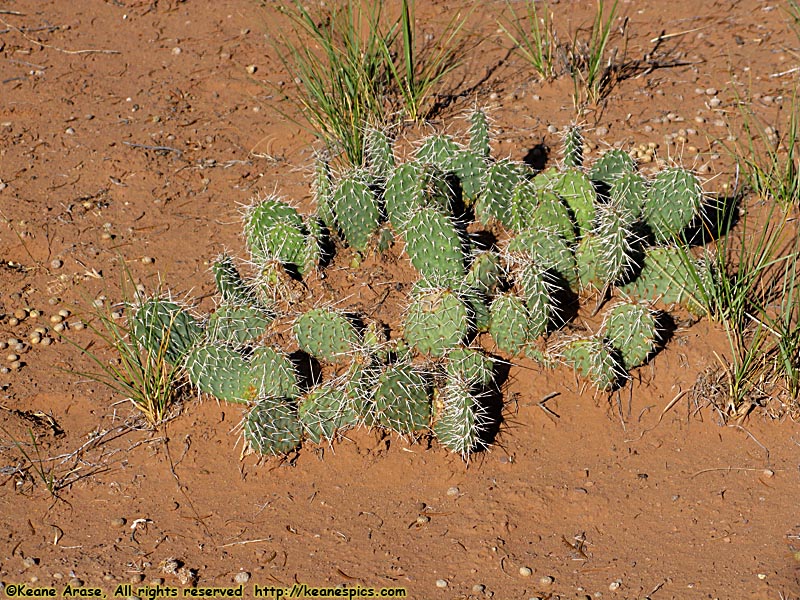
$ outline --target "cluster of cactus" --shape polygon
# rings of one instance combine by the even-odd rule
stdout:
[[[563,361],[602,391],[613,389],[655,352],[661,333],[655,305],[683,304],[690,311],[699,309],[697,273],[703,270],[672,242],[700,215],[704,194],[693,173],[674,167],[647,179],[626,152],[610,149],[586,170],[580,128],[570,128],[564,137],[563,168],[535,172],[525,164],[491,157],[490,134],[484,112],[471,113],[468,144],[439,133],[424,139],[408,159],[398,160],[388,133],[373,128],[367,136],[365,165],[334,175],[323,160],[317,162],[312,189],[317,211],[307,217],[274,195],[257,201],[244,214],[244,234],[253,274],[243,278],[232,257],[220,256],[212,267],[221,302],[209,317],[196,318],[170,300],[154,298],[142,303],[132,315],[132,331],[145,346],[181,366],[194,387],[219,399],[248,405],[242,428],[247,447],[262,454],[286,454],[307,441],[328,444],[349,427],[368,426],[410,435],[431,434],[446,448],[465,456],[485,445],[492,426],[487,398],[496,386],[493,351],[512,359],[525,355],[550,364]],[[385,251],[397,239],[417,276],[405,305],[401,331],[390,331],[367,314],[351,314],[317,304],[305,280],[329,259],[332,248],[350,247],[355,270],[366,254]],[[613,295],[597,332],[580,337],[563,333],[585,299],[594,296],[595,305]],[[274,345],[276,323],[289,320],[293,342]]]

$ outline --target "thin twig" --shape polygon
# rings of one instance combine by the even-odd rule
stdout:
[[[103,54],[121,54],[121,52],[116,50],[94,49],[71,50],[67,50],[47,44],[39,40],[30,37],[20,28],[12,25],[0,18],[0,22],[10,29],[17,31],[21,35],[28,41],[34,44],[61,52],[67,54],[75,55],[96,53]],[[14,13],[2,13],[5,14],[16,14]]]
[[[690,476],[694,478],[697,476],[704,473],[716,471],[762,471],[765,469],[759,468],[733,467],[728,467],[708,468],[699,471]]]
[[[167,146],[160,146],[146,145],[142,144],[123,141],[122,143],[133,148],[157,151],[172,152],[182,155],[183,151],[179,149]]]

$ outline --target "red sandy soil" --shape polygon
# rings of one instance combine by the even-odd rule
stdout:
[[[22,354],[23,368],[0,374],[0,579],[3,583],[62,588],[70,582],[102,587],[110,597],[120,582],[185,587],[165,562],[172,557],[196,573],[197,586],[231,587],[238,572],[251,574],[244,593],[253,596],[253,586],[405,587],[410,598],[703,598],[776,600],[800,597],[800,429],[776,401],[738,421],[725,420],[702,394],[683,394],[730,352],[719,326],[705,321],[680,323],[668,345],[616,395],[595,395],[565,369],[546,371],[526,360],[513,366],[504,389],[504,421],[494,446],[466,462],[437,445],[355,430],[329,448],[305,447],[289,460],[240,458],[240,407],[190,398],[179,415],[155,432],[145,430],[129,402],[74,372],[92,367],[68,342],[32,346]],[[240,212],[254,197],[276,192],[308,209],[313,136],[274,109],[294,110],[273,91],[281,80],[288,95],[294,88],[265,35],[276,28],[276,3],[245,0],[72,0],[68,2],[6,0],[0,4],[0,301],[0,337],[25,339],[60,309],[70,310],[69,324],[90,313],[98,295],[119,303],[125,267],[151,291],[161,284],[211,310],[214,287],[208,264],[224,249],[244,257]],[[783,123],[797,81],[798,43],[780,1],[620,2],[619,13],[628,17],[627,58],[640,68],[616,84],[606,102],[586,115],[589,141],[598,148],[659,143],[658,154],[704,171],[709,193],[734,183],[725,147],[738,93],[751,95],[754,111],[768,123]],[[494,155],[521,158],[537,143],[559,147],[549,125],[561,129],[574,118],[569,77],[542,84],[515,54],[497,25],[507,6],[494,0],[485,2],[470,16],[470,33],[485,40],[458,71],[458,96],[430,127],[459,133],[466,128],[460,117],[469,106],[488,106],[495,128]],[[418,14],[423,31],[435,34],[449,18],[455,2],[428,2]],[[589,2],[554,3],[557,26],[565,29],[589,22]],[[90,330],[71,328],[69,339],[111,358]],[[54,474],[60,498],[52,498],[34,466]],[[18,308],[41,311],[12,326]]]

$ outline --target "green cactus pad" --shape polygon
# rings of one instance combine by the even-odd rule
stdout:
[[[392,429],[402,434],[406,434],[423,430],[429,427],[431,414],[430,384],[426,376],[410,364],[396,364],[385,369],[378,378],[374,399],[375,421],[382,426]]]
[[[461,240],[451,217],[445,215],[431,207],[423,207],[410,217],[406,233],[406,251],[413,265],[423,277],[437,284],[454,286],[461,282],[465,274],[465,256],[462,249]]]
[[[412,297],[412,301],[407,310],[404,322],[404,337],[409,344],[420,352],[434,356],[442,356],[449,349],[458,345],[466,338],[469,327],[467,307],[457,294],[445,287],[418,290]]]
[[[626,152],[620,149],[611,149],[604,153],[593,165],[589,173],[589,177],[592,181],[601,182],[607,185],[609,188],[613,186],[614,182],[622,176],[636,171],[636,164],[632,157]]]
[[[250,449],[255,452],[266,455],[279,455],[286,454],[299,447],[301,443],[302,433],[302,426],[297,416],[296,408],[293,401],[284,398],[266,397],[259,400],[250,410],[244,419],[243,430],[243,436]]]
[[[207,337],[211,340],[241,345],[262,335],[273,319],[272,315],[268,314],[264,310],[250,306],[241,306],[223,304],[210,316],[207,328]]]
[[[375,128],[369,128],[366,133],[365,140],[365,156],[368,167],[374,178],[381,182],[386,181],[394,169],[394,158],[392,145],[392,141],[385,131]]]
[[[613,350],[601,338],[592,338],[588,339],[577,339],[567,342],[561,350],[561,356],[566,363],[571,366],[583,377],[588,380],[600,391],[607,391],[613,389],[625,375],[616,358]]]
[[[644,177],[638,173],[627,173],[617,179],[611,189],[610,195],[612,204],[623,208],[629,211],[635,219],[639,219],[641,215],[647,200],[648,188],[648,184]]]
[[[323,441],[332,442],[337,432],[354,423],[355,419],[345,388],[332,383],[326,383],[314,387],[304,394],[298,404],[298,418],[303,427],[306,437],[313,443],[318,444]]]
[[[708,264],[704,261],[695,259],[687,254],[688,250],[672,246],[647,248],[640,273],[634,280],[621,287],[621,291],[629,297],[658,301],[666,305],[679,304],[694,314],[701,315],[705,312],[703,301],[703,285],[710,280],[711,274]]]
[[[656,320],[653,312],[646,304],[630,302],[620,302],[609,309],[604,319],[603,331],[610,344],[619,351],[625,368],[629,370],[643,364],[654,351],[659,337]]]
[[[529,331],[530,314],[526,304],[525,300],[509,292],[505,292],[496,296],[490,307],[490,317],[489,332],[500,350],[512,355],[520,355],[530,340]]]
[[[658,173],[651,181],[643,211],[642,217],[652,231],[657,242],[664,243],[679,235],[700,212],[703,201],[703,192],[702,187],[694,174],[687,170],[679,168],[672,168]]]
[[[470,113],[468,117],[470,124],[468,130],[470,151],[476,155],[484,158],[488,158],[490,154],[490,142],[488,118],[485,112],[479,109],[477,109]]]
[[[372,188],[372,178],[368,171],[362,168],[358,168],[351,171],[343,176],[333,190],[331,198],[339,229],[349,245],[355,249],[362,252],[366,250],[371,236],[379,227],[381,215],[375,194]]]
[[[316,358],[329,362],[336,362],[353,353],[360,345],[360,337],[353,324],[345,315],[335,310],[327,308],[317,308],[310,310],[303,314],[295,321],[294,332],[301,349]]]
[[[292,363],[288,356],[280,350],[267,346],[261,346],[254,349],[248,361],[252,383],[259,391],[261,397],[270,396],[286,398],[295,398],[299,396],[299,389],[296,372]]]
[[[545,270],[534,264],[526,264],[513,274],[521,297],[525,299],[526,306],[528,310],[528,317],[527,338],[532,340],[546,333],[550,325],[556,320],[557,314],[555,303],[553,297],[553,285],[549,279],[551,275]]]
[[[509,209],[509,215],[502,221],[504,225],[517,232],[530,226],[532,217],[540,202],[540,190],[534,181],[526,179],[521,179],[515,187],[511,195]]]
[[[392,172],[385,185],[384,200],[387,216],[394,229],[399,232],[404,231],[411,215],[419,208],[425,204],[425,167],[419,163],[411,161],[398,165]]]
[[[336,223],[335,214],[331,198],[333,186],[330,167],[327,161],[317,157],[315,161],[314,172],[312,183],[312,196],[317,207],[317,214],[319,218],[330,231],[336,231],[338,227]]]
[[[242,354],[224,345],[209,343],[194,348],[189,354],[184,365],[190,382],[203,392],[211,395],[220,400],[232,402],[249,402],[256,399],[259,391],[256,384],[253,380],[250,367]]]
[[[439,170],[446,173],[451,171],[451,162],[455,156],[457,156],[462,149],[459,145],[451,136],[444,134],[434,134],[424,139],[422,143],[415,152],[415,159],[422,164],[430,164],[435,166]]]
[[[510,201],[516,187],[525,175],[525,166],[507,159],[502,159],[490,165],[486,172],[483,188],[474,205],[475,215],[482,224],[489,225],[495,220],[507,227],[511,227],[510,220],[511,215],[510,206]]]
[[[576,260],[575,256],[569,244],[557,231],[533,229],[525,229],[516,235],[509,241],[506,252],[511,263],[516,264],[534,263],[542,270],[552,270],[570,284],[577,282]]]
[[[529,218],[517,231],[530,227],[537,228],[543,230],[553,230],[558,232],[565,240],[571,244],[575,242],[576,238],[575,228],[568,208],[558,195],[552,192],[542,192],[540,195],[539,203]]]
[[[498,287],[503,273],[500,258],[496,252],[492,251],[482,251],[477,253],[473,256],[465,281],[466,285],[486,295],[492,295]]]
[[[246,239],[253,263],[260,269],[264,265],[277,260],[290,270],[297,270],[302,276],[305,268],[306,234],[302,217],[296,210],[275,196],[270,196],[246,209],[244,229]]]
[[[565,167],[570,168],[580,168],[583,163],[583,143],[584,141],[581,127],[577,125],[571,125],[566,129],[563,140],[562,153],[562,161]]]
[[[252,305],[257,304],[256,296],[251,287],[246,284],[242,278],[232,258],[228,254],[223,254],[215,260],[212,268],[217,288],[222,298],[223,302],[231,304],[246,305]]]
[[[486,159],[482,156],[470,150],[462,150],[450,160],[450,169],[457,177],[461,185],[462,199],[467,206],[474,204],[483,187],[487,168]]]
[[[202,329],[195,319],[175,303],[164,299],[151,298],[143,302],[136,310],[129,324],[133,335],[147,351],[154,355],[162,355],[170,364],[177,365],[183,360],[202,335]]]
[[[486,409],[482,407],[473,393],[470,385],[458,379],[451,379],[442,387],[436,389],[434,393],[433,432],[440,443],[453,452],[459,454],[466,459],[469,454],[484,445],[481,435],[486,425]]]
[[[464,346],[451,349],[447,354],[445,366],[447,376],[451,379],[458,379],[467,383],[472,387],[486,388],[492,384],[494,376],[494,361],[480,349]]]
[[[583,235],[592,229],[595,215],[596,193],[594,186],[586,174],[576,169],[571,169],[561,173],[553,185],[552,191],[562,198],[571,211],[580,234]]]

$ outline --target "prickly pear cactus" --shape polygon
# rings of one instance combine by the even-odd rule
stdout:
[[[604,319],[603,330],[605,336],[611,345],[619,351],[624,366],[628,370],[644,364],[648,357],[654,352],[659,336],[654,312],[645,304],[630,302],[620,302],[609,309]]]
[[[626,173],[617,179],[612,186],[610,191],[611,203],[630,212],[634,219],[640,219],[647,200],[648,190],[648,184],[644,177],[638,173]]]
[[[491,151],[488,119],[486,113],[480,109],[476,109],[467,116],[470,123],[468,130],[469,142],[469,148],[474,154],[483,158],[488,158]]]
[[[531,338],[529,331],[530,315],[525,300],[512,293],[506,292],[497,295],[492,302],[490,309],[490,318],[489,331],[498,349],[506,353],[513,355],[521,354]]]
[[[572,366],[580,375],[589,381],[600,391],[608,391],[616,387],[625,375],[616,358],[613,349],[608,346],[603,339],[594,337],[587,339],[575,339],[566,343],[561,351],[562,358],[567,364]]]
[[[405,236],[406,240],[406,250],[413,265],[423,278],[441,285],[455,286],[463,279],[465,272],[465,257],[460,236],[451,217],[431,207],[422,207],[409,220]]]
[[[451,171],[451,162],[461,151],[461,147],[451,136],[443,134],[434,134],[424,139],[415,154],[415,159],[422,164],[430,164],[435,166],[439,170],[446,173]]]
[[[474,208],[476,216],[482,224],[489,225],[496,221],[507,227],[512,227],[510,207],[510,201],[516,187],[525,176],[525,166],[507,159],[502,159],[491,164],[486,172],[483,189],[476,201]]]
[[[293,401],[285,398],[273,397],[268,396],[260,399],[254,404],[245,417],[243,425],[243,437],[251,451],[266,455],[281,455],[286,454],[300,447],[302,436],[302,427],[297,415],[296,407]]]
[[[338,226],[348,244],[355,249],[361,252],[366,251],[371,236],[379,227],[381,215],[376,196],[372,187],[373,179],[367,170],[358,168],[344,175],[333,190],[331,198]]]
[[[562,173],[553,184],[552,190],[566,202],[574,217],[576,225],[580,235],[584,235],[592,229],[595,217],[596,191],[589,177],[580,171],[573,168]]]
[[[243,355],[234,349],[219,343],[213,342],[197,346],[188,355],[184,366],[188,375],[189,381],[202,392],[209,394],[220,400],[237,403],[254,401],[260,393],[253,379],[251,369]]]
[[[238,305],[222,304],[209,318],[206,334],[208,339],[220,342],[225,342],[237,345],[242,345],[262,335],[273,320],[273,316],[259,308],[246,305]]]
[[[494,360],[478,348],[466,347],[458,347],[452,349],[447,353],[445,367],[448,378],[455,379],[465,382],[471,387],[484,388],[492,384],[494,377]]]
[[[260,269],[276,260],[290,270],[295,270],[302,275],[305,271],[306,232],[302,217],[295,209],[276,196],[269,196],[251,205],[245,212],[244,231],[252,262]]]
[[[583,163],[583,135],[580,126],[576,125],[571,125],[565,131],[563,140],[562,159],[563,163],[566,168],[580,168]]]
[[[224,303],[240,305],[254,305],[258,303],[253,289],[244,282],[232,258],[228,254],[223,254],[215,260],[212,268],[217,288]]]
[[[368,128],[365,138],[365,154],[366,160],[370,173],[379,181],[385,181],[391,173],[394,167],[394,158],[392,145],[392,141],[384,130],[376,128]]]
[[[253,350],[248,362],[252,384],[257,390],[260,397],[270,396],[275,397],[293,399],[298,397],[300,393],[295,368],[288,356],[283,352],[270,346],[259,346]]]
[[[360,337],[352,322],[343,314],[330,308],[316,308],[303,313],[294,323],[294,332],[301,349],[310,355],[328,362],[335,362],[353,354],[360,344]]]
[[[551,270],[570,284],[577,282],[576,260],[575,255],[570,246],[558,231],[546,229],[525,229],[509,240],[506,250],[506,260],[512,268],[531,263],[539,267],[542,271]]]
[[[458,378],[450,378],[443,387],[438,388],[434,391],[433,406],[433,431],[437,439],[443,446],[465,458],[471,453],[484,445],[481,435],[486,425],[486,412],[475,395],[470,384]]]
[[[374,411],[376,423],[402,434],[408,434],[427,429],[430,423],[431,408],[430,383],[421,371],[409,364],[396,364],[385,369],[378,378],[374,399]]]
[[[698,180],[690,171],[679,168],[673,168],[657,173],[651,181],[642,213],[642,217],[650,228],[657,242],[662,243],[668,242],[681,233],[700,212],[703,201],[703,190]]]
[[[353,411],[345,388],[333,381],[315,386],[303,395],[298,404],[298,417],[308,439],[315,444],[333,441],[337,432],[356,423],[357,417]]]
[[[605,152],[593,165],[589,172],[589,176],[592,181],[600,182],[611,188],[615,181],[626,174],[632,173],[636,171],[636,164],[632,157],[626,152],[620,149],[612,149]]]
[[[404,339],[421,353],[437,357],[442,356],[450,349],[458,345],[466,338],[469,328],[467,307],[457,294],[448,288],[423,288],[413,294],[411,303],[407,309],[404,324]]]
[[[176,303],[165,299],[152,298],[145,301],[137,307],[130,323],[131,332],[141,345],[154,355],[162,355],[170,364],[177,365],[185,358],[192,348],[201,337],[203,332],[198,322]]]

